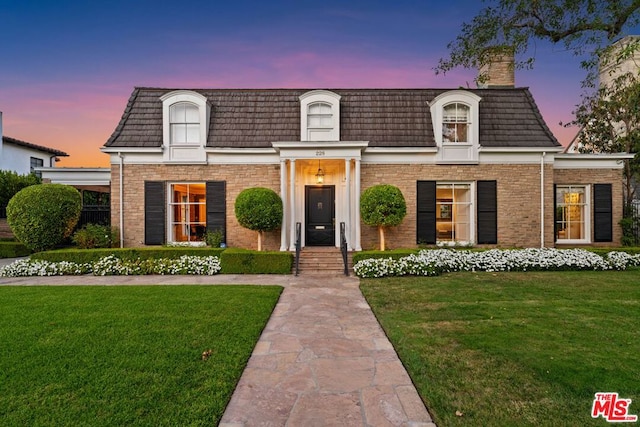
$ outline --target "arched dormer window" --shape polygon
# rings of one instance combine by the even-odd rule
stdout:
[[[473,93],[463,90],[455,90],[442,93],[429,103],[435,140],[438,147],[437,162],[442,163],[457,163],[461,164],[478,162],[479,134],[479,105],[481,98]]]
[[[206,155],[204,150],[207,141],[211,108],[205,96],[193,91],[185,90],[180,90],[167,93],[160,98],[163,104],[163,137],[164,157],[165,161],[182,162],[189,162],[206,161]]]
[[[315,90],[304,94],[300,96],[301,114],[301,141],[338,141],[340,133],[340,123],[339,119],[340,103],[340,96],[332,92],[323,90]]]
[[[442,134],[443,142],[461,142],[465,143],[469,142],[470,108],[464,104],[455,102],[445,105],[443,108]]]
[[[196,144],[200,143],[200,118],[198,106],[188,102],[179,102],[170,106],[170,122],[171,134],[170,139],[172,145],[179,144]]]

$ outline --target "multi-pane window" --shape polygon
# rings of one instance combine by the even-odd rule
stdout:
[[[41,173],[40,171],[36,171],[35,168],[42,167],[43,167],[43,159],[40,158],[30,157],[30,172],[35,174],[37,177],[41,178]]]
[[[436,186],[436,238],[438,242],[471,242],[472,207],[471,185],[467,183],[438,183]]]
[[[170,186],[171,195],[170,200],[171,230],[171,236],[170,240],[176,242],[184,242],[203,241],[206,230],[206,190],[205,183],[175,183]]]
[[[308,117],[307,126],[310,128],[324,128],[324,129],[333,127],[333,121],[332,110],[331,105],[324,103],[317,103],[309,105],[308,110]]]
[[[200,143],[200,119],[199,108],[194,104],[187,102],[180,102],[170,106],[170,120],[171,144],[196,144]]]
[[[583,185],[579,186],[571,185],[565,186],[556,186],[556,210],[555,214],[556,232],[556,238],[558,241],[567,240],[577,241],[576,240],[586,241],[589,239],[588,232],[588,210],[588,187]]]
[[[443,107],[443,121],[442,126],[443,142],[469,142],[470,111],[469,107],[467,105],[460,103],[451,103]]]

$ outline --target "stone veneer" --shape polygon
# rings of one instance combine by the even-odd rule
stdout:
[[[376,184],[391,184],[399,187],[407,201],[407,214],[401,226],[390,228],[386,231],[387,248],[416,247],[416,181],[421,180],[434,180],[440,182],[472,182],[480,180],[497,180],[498,247],[540,247],[540,166],[536,164],[492,165],[404,165],[392,164],[384,165],[363,163],[361,170],[361,191]],[[240,226],[235,218],[234,211],[235,197],[246,188],[259,186],[270,188],[279,193],[280,189],[280,165],[130,165],[124,164],[124,246],[144,246],[144,181],[198,181],[219,180],[226,181],[227,241],[228,246],[257,249],[257,234]],[[602,245],[611,246],[620,245],[621,231],[617,224],[622,215],[622,187],[619,170],[554,170],[552,165],[545,165],[545,219],[544,246],[554,246],[553,184],[580,184],[613,183],[613,201],[614,241]],[[112,224],[119,225],[119,165],[112,165],[111,177],[112,181]],[[377,248],[379,244],[376,228],[361,224],[361,243],[364,250]],[[267,250],[280,250],[280,229],[266,234],[262,246]]]

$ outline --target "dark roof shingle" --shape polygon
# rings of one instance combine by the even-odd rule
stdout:
[[[67,153],[60,150],[55,149],[38,145],[6,136],[2,136],[3,143],[8,143],[36,150],[43,152],[49,153],[53,155],[62,157],[69,156]]]
[[[369,141],[370,147],[433,147],[435,143],[428,102],[449,89],[331,89],[340,96],[340,139],[346,141]],[[211,113],[207,147],[257,148],[270,147],[273,141],[300,141],[300,104],[299,97],[310,89],[193,89],[206,97],[211,106]],[[479,110],[480,145],[487,147],[556,147],[560,145],[545,123],[528,89],[524,88],[469,89],[481,98]],[[104,146],[108,147],[161,147],[163,137],[161,96],[176,89],[135,88],[128,102],[122,117],[115,130]]]

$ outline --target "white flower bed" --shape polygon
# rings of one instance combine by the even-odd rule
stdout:
[[[591,270],[623,270],[630,266],[640,266],[640,255],[632,255],[622,252],[609,252],[606,257],[602,257],[592,252],[582,249],[530,248],[532,249],[509,249],[505,250],[495,249],[484,251],[452,250],[448,249],[422,250],[417,254],[413,254],[395,261],[391,258],[371,259],[359,261],[354,267],[355,274],[359,277],[367,278],[409,275],[432,276],[443,272],[464,271],[485,271],[489,272],[508,271],[526,271]]]
[[[37,260],[19,260],[0,269],[0,277],[48,276],[63,275],[75,275],[92,274],[97,276],[114,275],[138,275],[149,274],[172,275],[184,274],[193,275],[215,275],[221,270],[220,259],[214,256],[190,256],[184,255],[177,259],[169,259],[163,258],[157,259],[128,261],[120,259],[113,255],[109,255],[94,263],[52,262]]]

